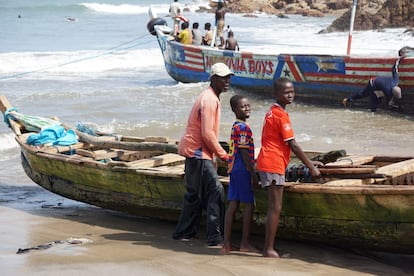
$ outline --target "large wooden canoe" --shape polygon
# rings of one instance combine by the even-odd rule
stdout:
[[[328,243],[338,246],[404,253],[414,253],[414,157],[370,156],[350,156],[327,164],[321,168],[324,176],[319,183],[288,182],[285,189],[280,225],[277,235],[281,238]],[[70,146],[32,146],[27,144],[27,137],[32,134],[19,122],[6,117],[21,149],[21,158],[23,167],[27,175],[40,186],[61,196],[105,208],[142,216],[146,216],[168,220],[177,220],[181,208],[184,191],[184,158],[176,153],[177,145],[165,139],[150,137],[145,138],[113,136],[91,136],[78,131],[79,142]],[[258,189],[255,193],[257,203],[254,215],[254,233],[264,234],[263,226],[267,208],[267,200],[266,191]],[[0,109],[3,113],[11,107],[4,95],[0,97]],[[224,186],[228,186],[228,177],[223,174],[221,180]]]

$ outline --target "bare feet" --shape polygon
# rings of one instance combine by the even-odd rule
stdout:
[[[231,246],[229,246],[223,245],[220,251],[220,254],[225,255],[230,254],[231,250]]]
[[[268,251],[263,251],[262,256],[265,257],[275,258],[279,258],[279,257],[278,253],[274,250],[270,250]]]
[[[259,249],[254,246],[250,244],[246,244],[248,245],[241,245],[240,248],[240,252],[246,252],[259,253],[260,251]]]
[[[343,106],[346,107],[348,106],[348,99],[346,98],[345,97],[342,101]]]
[[[231,251],[233,251],[237,250],[235,246],[229,243],[224,243],[220,251],[220,254],[226,255],[231,253]]]

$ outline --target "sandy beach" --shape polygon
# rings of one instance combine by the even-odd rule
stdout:
[[[170,237],[176,224],[152,219],[131,216],[98,208],[58,197],[33,184],[21,186],[7,186],[0,183],[1,188],[0,217],[1,232],[0,241],[0,265],[3,275],[85,275],[188,275],[334,275],[409,275],[409,271],[414,271],[414,256],[359,252],[320,245],[278,240],[276,247],[283,258],[279,259],[262,258],[259,254],[234,252],[224,256],[219,254],[219,249],[207,247],[204,240],[204,232],[200,233],[199,239],[186,242],[175,241]],[[33,249],[21,254],[15,254],[20,249],[26,249],[47,244],[52,244],[48,249]],[[80,239],[87,242],[76,244],[64,242],[71,238]],[[257,246],[262,246],[262,238],[254,236],[253,243]],[[234,242],[238,242],[238,237],[235,233]]]
[[[0,46],[0,90],[19,111],[26,115],[56,116],[66,123],[74,125],[79,121],[96,125],[102,131],[134,136],[168,136],[172,139],[179,139],[184,131],[188,114],[196,96],[206,87],[206,83],[192,84],[176,83],[167,73],[157,40],[149,34],[147,28],[149,5],[171,25],[168,11],[171,0],[106,0],[95,3],[73,0],[21,0],[0,2],[1,41]],[[219,255],[219,248],[210,248],[206,246],[203,232],[199,233],[199,239],[181,243],[172,239],[175,223],[131,216],[98,208],[54,195],[33,183],[24,173],[20,159],[20,150],[7,126],[1,122],[0,134],[0,276],[41,275],[115,275],[119,276],[128,275],[277,275],[412,275],[414,270],[414,255],[398,255],[356,251],[315,244],[276,240],[276,248],[283,258],[277,259],[262,258],[260,254],[234,252],[226,256]],[[346,149],[349,154],[414,155],[414,129],[413,118],[389,113],[381,110],[375,116],[363,109],[343,109],[339,98],[338,107],[328,108],[304,104],[294,104],[289,109],[298,141],[304,149],[322,151]],[[293,15],[288,18],[259,14],[254,19],[238,14],[227,13],[226,21],[235,33],[242,50],[247,52],[286,53],[343,55],[346,51],[348,33],[317,34],[335,19],[331,16],[318,18]],[[414,37],[403,29],[385,29],[380,32],[364,31],[354,33],[352,51],[356,54],[383,54],[395,56],[398,49],[406,45],[414,45]],[[249,96],[254,112],[249,120],[256,140],[259,143],[263,117],[273,101],[269,97],[232,88],[228,94],[222,96],[221,139],[229,139],[234,116],[229,105],[230,96],[238,93]],[[182,1],[191,2],[185,15],[191,21],[214,23],[214,14],[195,12],[199,5],[209,1]],[[256,246],[262,247],[263,236],[251,239]],[[70,238],[84,243],[69,243]],[[42,245],[44,249],[28,249]],[[234,235],[234,243],[238,242],[238,236]],[[28,252],[16,254],[20,249]]]

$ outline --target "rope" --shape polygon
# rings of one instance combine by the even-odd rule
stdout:
[[[145,37],[145,36],[149,36],[149,34],[145,34],[143,35],[127,42],[122,43],[114,47],[110,48],[102,53],[97,55],[92,56],[74,60],[67,62],[42,68],[36,70],[28,71],[11,75],[0,77],[0,80],[9,79],[19,77],[30,74],[38,72],[46,71],[47,70],[60,67],[85,61],[112,54],[125,50],[149,43],[153,41],[153,39],[142,42],[136,43],[126,47],[121,47],[128,44],[141,39]]]
[[[17,109],[13,107],[12,107],[10,108],[9,108],[5,111],[3,115],[4,117],[4,122],[9,126],[7,127],[11,127],[9,120],[10,119],[12,118],[8,118],[12,115],[8,113],[11,113],[9,112],[16,111],[17,113]]]

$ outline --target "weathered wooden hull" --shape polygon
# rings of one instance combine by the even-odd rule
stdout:
[[[347,156],[341,160],[332,161],[322,168],[325,172],[320,183],[287,182],[284,190],[283,205],[277,237],[305,241],[312,241],[346,247],[414,254],[414,157],[366,156]],[[164,139],[154,142],[154,138],[122,137],[121,140],[112,136],[93,137],[79,132],[77,134],[82,141],[70,146],[29,146],[26,139],[35,132],[27,132],[20,123],[7,119],[21,149],[22,165],[27,175],[36,183],[48,190],[61,196],[105,208],[136,215],[176,221],[180,213],[185,191],[184,176],[184,157],[177,154],[177,145]],[[266,190],[260,189],[255,191],[256,202],[253,232],[257,234],[263,234],[267,208],[267,197]],[[0,95],[0,110],[4,113],[11,106],[4,97]],[[358,171],[359,165],[364,169],[374,170],[375,174],[367,173],[362,177],[360,173],[353,175],[354,171]],[[338,173],[344,173],[344,169],[353,173],[339,180]],[[229,180],[225,175],[220,177],[226,191]],[[237,216],[237,223],[241,218],[241,212]]]
[[[159,177],[137,173],[133,169],[113,168],[101,168],[82,164],[82,160],[71,159],[70,161],[56,160],[49,154],[38,153],[22,150],[21,158],[23,167],[27,175],[36,183],[48,190],[54,193],[68,198],[100,207],[136,215],[153,217],[168,220],[177,220],[180,212],[185,189],[182,175],[178,175],[175,177]]]
[[[294,82],[297,96],[300,100],[313,103],[340,106],[342,99],[357,91],[361,91],[368,83],[369,78],[376,76],[392,76],[391,69],[398,57],[347,56],[288,54],[265,54],[225,50],[206,46],[184,45],[172,40],[168,35],[158,31],[157,36],[161,51],[163,55],[166,70],[173,79],[180,82],[188,83],[208,81],[211,66],[217,62],[225,62],[234,73],[231,81],[231,85],[242,89],[264,93],[271,93],[274,80],[280,77],[288,77]],[[403,59],[399,66],[400,78],[400,85],[403,91],[402,110],[408,114],[414,114],[414,57]]]
[[[332,184],[328,183],[323,184],[307,183],[308,184],[288,183],[285,189],[283,206],[278,233],[278,237],[289,239],[320,242],[338,246],[404,253],[414,253],[414,185],[345,184]],[[141,216],[145,216],[174,221],[178,219],[185,190],[183,175],[178,173],[176,177],[168,176],[157,176],[152,170],[147,174],[132,169],[116,167],[106,169],[83,164],[81,160],[68,157],[67,161],[53,158],[53,154],[35,153],[28,151],[22,144],[22,163],[26,173],[33,181],[48,190],[62,196],[101,207]],[[267,195],[265,190],[256,190],[256,207],[254,217],[254,232],[262,235],[267,209]],[[412,171],[404,177],[413,178]],[[223,178],[224,187],[227,187],[227,179]],[[241,213],[237,218],[241,220]]]

